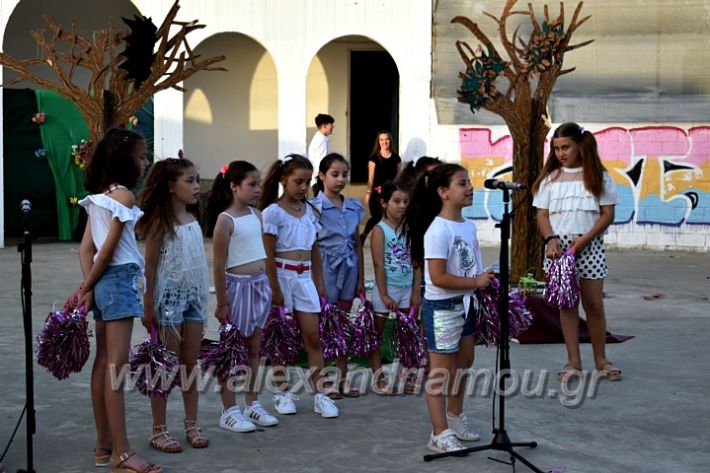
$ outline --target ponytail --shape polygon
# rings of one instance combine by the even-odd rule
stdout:
[[[237,160],[224,167],[216,176],[213,182],[213,185],[208,195],[208,201],[204,219],[205,232],[207,237],[212,237],[215,225],[219,214],[223,212],[232,204],[233,196],[230,184],[240,185],[246,177],[248,173],[258,171],[256,167],[249,162],[241,160]]]
[[[257,206],[258,210],[263,210],[278,200],[279,185],[281,182],[282,178],[290,176],[296,169],[304,169],[313,172],[313,167],[309,160],[303,156],[298,154],[288,154],[285,158],[275,161],[270,167],[262,186],[262,194]]]
[[[442,187],[448,187],[454,174],[465,169],[458,164],[444,164],[437,167],[430,172],[422,174],[417,181],[408,209],[402,224],[402,231],[407,240],[413,264],[417,267],[423,267],[425,257],[424,252],[424,235],[434,219],[441,212],[442,204],[441,198],[438,193],[438,189]]]

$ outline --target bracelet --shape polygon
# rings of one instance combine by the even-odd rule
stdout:
[[[544,239],[544,245],[547,245],[550,241],[554,239],[558,239],[560,237],[557,235],[551,235],[545,238]]]
[[[228,303],[220,304],[218,302],[217,307],[217,308],[224,307],[228,306]]]

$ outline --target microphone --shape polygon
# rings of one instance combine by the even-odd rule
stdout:
[[[23,216],[28,217],[31,211],[31,204],[29,200],[25,199],[23,201],[22,199],[20,206],[20,210]]]
[[[486,179],[484,182],[484,187],[488,189],[513,190],[524,190],[528,188],[527,185],[510,181],[502,181],[495,179]]]

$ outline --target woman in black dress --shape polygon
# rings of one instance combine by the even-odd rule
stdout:
[[[364,232],[361,235],[361,241],[364,243],[369,233],[379,221],[382,216],[382,207],[380,201],[381,188],[384,183],[390,180],[394,180],[399,172],[401,159],[397,154],[395,150],[391,133],[385,130],[378,132],[368,163],[368,179],[367,192],[365,198],[365,205],[369,207],[370,217],[365,226]]]

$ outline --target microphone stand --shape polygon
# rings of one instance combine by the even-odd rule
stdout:
[[[500,336],[498,348],[500,354],[498,363],[499,383],[499,415],[497,428],[493,429],[494,437],[490,444],[443,453],[424,455],[424,461],[428,461],[449,456],[463,456],[471,452],[491,450],[506,451],[510,456],[510,463],[515,471],[515,461],[519,461],[536,473],[546,473],[535,466],[514,450],[514,447],[528,447],[533,448],[537,446],[537,442],[511,442],[505,427],[505,407],[506,379],[510,377],[509,330],[509,319],[508,315],[509,303],[509,267],[508,244],[510,237],[510,224],[511,214],[509,210],[510,198],[510,192],[508,188],[499,188],[503,191],[504,211],[502,221],[495,226],[501,229],[500,264],[500,295],[498,305],[498,311],[500,315]],[[509,463],[500,460],[488,457],[492,460],[504,463]]]
[[[21,254],[22,273],[21,277],[23,317],[25,341],[26,385],[26,399],[25,410],[27,414],[26,423],[27,432],[26,437],[27,470],[18,470],[18,473],[35,473],[33,467],[33,436],[36,432],[34,397],[33,362],[32,321],[32,286],[31,266],[32,260],[32,237],[30,227],[29,209],[23,208],[23,242],[18,244],[18,250]]]

